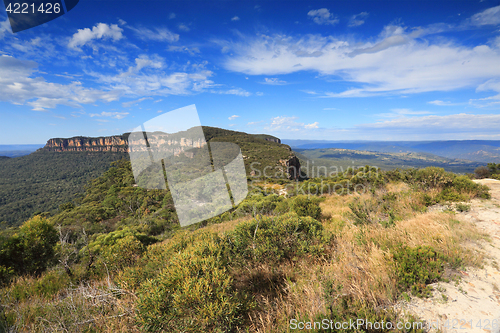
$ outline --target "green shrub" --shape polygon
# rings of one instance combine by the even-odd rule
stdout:
[[[244,295],[239,294],[234,290],[232,278],[228,272],[227,263],[223,258],[220,251],[222,248],[215,237],[214,239],[200,239],[181,252],[175,254],[157,277],[144,283],[139,293],[139,298],[137,302],[137,311],[138,320],[146,331],[157,332],[162,331],[167,332],[180,331],[199,332],[233,332],[236,326],[242,322],[243,315],[252,305]]]
[[[461,203],[457,203],[455,206],[456,210],[460,212],[466,212],[470,211],[471,207],[470,205]]]
[[[64,270],[50,270],[43,273],[38,279],[28,278],[18,278],[9,288],[9,294],[12,299],[16,301],[22,301],[34,296],[50,298],[56,295],[60,291],[70,285],[70,279]]]
[[[476,177],[476,178],[480,179],[487,178],[490,176],[490,171],[488,167],[484,166],[479,166],[481,167],[476,168],[474,172]]]
[[[9,267],[19,274],[33,274],[38,275],[44,271],[53,261],[55,253],[55,246],[59,238],[56,229],[44,218],[40,216],[36,216],[25,222],[14,235],[6,240],[2,245],[0,249],[0,259],[3,265],[8,269]]]
[[[471,180],[466,176],[459,176],[454,179],[452,184],[453,188],[459,192],[467,195],[471,197],[475,197],[488,198],[490,197],[489,193],[489,189],[487,186],[476,183]]]
[[[273,213],[277,205],[281,203],[284,199],[283,197],[275,194],[272,194],[265,196],[261,193],[250,196],[238,205],[236,212],[237,214],[242,215],[270,214]]]
[[[8,267],[1,265],[0,266],[0,287],[5,284],[7,284],[9,283],[11,278],[14,274],[14,270],[12,267]]]
[[[107,234],[98,235],[95,240],[89,243],[87,247],[83,248],[80,253],[83,257],[93,255],[98,256],[97,269],[105,273],[106,267],[100,267],[106,264],[108,270],[117,271],[129,266],[134,265],[148,245],[155,243],[157,239],[141,233],[129,227],[125,227],[124,229],[111,232]]]
[[[304,195],[300,195],[293,198],[289,205],[290,205],[291,211],[295,212],[299,216],[307,216],[311,217],[318,220],[321,216],[321,209],[319,206],[320,199],[316,197],[309,197]]]
[[[357,196],[353,202],[349,203],[349,207],[351,210],[351,216],[353,217],[355,225],[359,225],[373,223],[374,221],[372,217],[372,213],[375,212],[377,207],[375,202],[372,200],[360,200]]]
[[[277,215],[284,214],[290,211],[290,207],[289,204],[290,200],[286,200],[279,202],[274,210],[274,213]]]
[[[419,246],[415,247],[401,246],[393,250],[393,256],[395,265],[395,269],[401,291],[411,290],[414,295],[421,296],[428,296],[430,292],[427,285],[439,280],[443,271],[443,262],[440,255],[432,248],[428,246]]]
[[[430,196],[429,194],[425,193],[423,193],[422,196],[422,200],[424,205],[427,207],[434,205],[436,203],[435,199]]]
[[[457,202],[466,201],[469,199],[466,195],[459,193],[453,189],[449,188],[448,188],[441,191],[435,199],[439,202]]]
[[[235,259],[244,262],[248,261],[273,263],[278,262],[284,259],[290,259],[308,253],[316,254],[321,253],[323,248],[321,242],[323,227],[320,222],[308,216],[304,217],[299,216],[295,213],[289,213],[274,217],[259,217],[249,222],[243,223],[237,226],[235,230],[227,234],[226,242],[230,248],[231,260]]]
[[[436,188],[442,188],[446,187],[452,183],[453,179],[453,174],[446,172],[443,168],[433,167],[426,167],[425,169],[419,169],[416,173],[415,178],[415,182],[421,187],[425,189]]]

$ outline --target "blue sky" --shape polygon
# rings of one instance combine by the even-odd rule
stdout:
[[[500,7],[497,1],[195,1],[100,1],[82,0],[73,10],[60,18],[28,30],[12,34],[5,11],[0,11],[0,144],[43,143],[53,137],[120,135],[163,113],[195,103],[202,124],[252,133],[269,133],[285,139],[358,140],[399,140],[500,139]]]

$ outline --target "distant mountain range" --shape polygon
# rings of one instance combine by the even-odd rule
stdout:
[[[17,145],[0,145],[0,157],[4,156],[9,157],[17,157],[27,155],[31,153],[44,146],[43,144],[21,144]]]
[[[335,141],[313,140],[291,140],[283,139],[282,142],[290,146],[294,149],[325,149],[330,148],[356,150],[384,153],[427,153],[450,159],[457,159],[485,163],[493,162],[500,163],[500,140],[479,140],[445,141]]]

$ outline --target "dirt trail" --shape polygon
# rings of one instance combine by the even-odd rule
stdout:
[[[491,236],[491,242],[482,244],[481,248],[490,256],[485,261],[484,269],[469,269],[462,273],[462,278],[459,284],[452,282],[448,283],[440,282],[433,285],[434,290],[433,297],[426,299],[412,298],[411,302],[407,303],[403,306],[406,310],[416,315],[434,327],[438,325],[441,332],[500,332],[500,181],[491,179],[476,180],[490,187],[492,196],[491,200],[484,200],[476,199],[471,202],[471,211],[458,214],[460,218],[474,223],[482,230]],[[433,327],[429,332],[438,332]]]

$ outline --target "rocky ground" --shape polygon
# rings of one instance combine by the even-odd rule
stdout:
[[[432,297],[427,299],[412,297],[411,301],[402,303],[403,309],[426,321],[431,332],[500,332],[500,181],[491,179],[476,180],[490,187],[492,196],[491,200],[475,199],[470,203],[471,207],[470,211],[456,214],[458,218],[475,223],[478,228],[490,236],[491,241],[482,243],[480,247],[487,257],[482,269],[470,269],[460,272],[462,278],[453,280],[448,283],[440,282],[432,285],[434,290]]]

